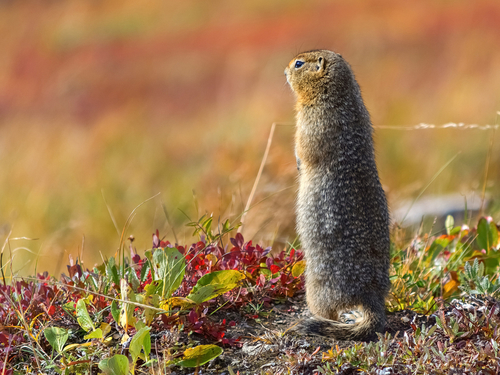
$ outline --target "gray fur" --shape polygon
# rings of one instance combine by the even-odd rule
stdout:
[[[321,50],[299,54],[286,69],[287,79],[297,96],[297,117],[296,158],[300,160],[299,187],[297,202],[297,228],[306,260],[306,294],[309,310],[320,319],[303,321],[298,330],[305,333],[332,336],[339,339],[368,340],[375,338],[375,332],[382,332],[385,324],[385,299],[390,288],[389,273],[389,214],[385,195],[380,183],[375,161],[370,117],[362,99],[360,89],[349,65],[341,56],[333,52]],[[360,309],[363,316],[360,322],[348,324],[338,322],[341,312]],[[304,70],[294,69],[296,59],[305,61]],[[326,62],[322,71],[318,66],[322,63],[323,58]]]

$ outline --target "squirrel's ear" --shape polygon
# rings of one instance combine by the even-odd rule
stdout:
[[[317,62],[316,69],[318,71],[320,71],[324,69],[325,67],[325,63],[326,65],[325,59],[323,57],[319,57]]]

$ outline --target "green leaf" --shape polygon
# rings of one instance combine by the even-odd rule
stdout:
[[[192,348],[187,349],[184,353],[184,356],[176,364],[180,366],[187,367],[197,367],[202,365],[214,359],[223,353],[223,349],[216,345],[199,345],[199,346]]]
[[[492,252],[488,258],[484,259],[485,273],[488,275],[495,275],[497,272],[498,267],[500,264],[500,253],[498,252]]]
[[[120,309],[116,300],[113,300],[111,306],[111,313],[115,322],[119,322],[120,314]]]
[[[427,333],[427,337],[431,336],[435,331],[437,328],[437,326],[435,325],[431,327]]]
[[[154,280],[160,280],[163,282],[161,294],[162,299],[172,296],[172,294],[180,285],[184,276],[185,268],[185,258],[176,248],[159,248],[154,251],[153,256]]]
[[[120,281],[114,258],[113,257],[108,260],[108,261],[106,265],[106,274],[110,280],[114,283],[118,285]]]
[[[92,286],[94,290],[95,291],[99,290],[99,286],[97,277],[96,277],[91,273],[89,273],[89,277],[87,279],[88,281]]]
[[[105,275],[106,273],[106,264],[105,263],[95,266],[94,267],[94,272],[100,275]]]
[[[439,237],[434,240],[434,243],[439,245],[443,248],[447,247],[451,241],[447,238],[439,238]]]
[[[84,299],[79,299],[77,303],[76,304],[76,308],[77,320],[82,329],[83,329],[87,332],[88,332],[95,329],[95,327],[92,321],[86,308],[86,305]]]
[[[491,246],[496,248],[498,245],[499,239],[499,235],[498,230],[495,223],[492,221],[491,221],[489,226],[490,228],[490,234]]]
[[[217,284],[236,284],[245,278],[245,276],[242,272],[234,270],[220,270],[222,271],[217,271],[209,273],[200,278],[197,283],[193,289],[194,292],[198,288],[206,285]]]
[[[151,340],[149,330],[150,332],[151,327],[144,327],[138,331],[133,337],[130,343],[129,351],[132,357],[132,361],[135,363],[140,356],[145,362],[151,350]],[[144,355],[143,357],[140,350],[144,350]]]
[[[449,240],[445,239],[441,239],[437,238],[431,245],[425,255],[427,263],[429,264],[433,264],[436,257],[441,253],[445,246],[447,246],[449,242]]]
[[[52,347],[59,353],[61,353],[65,344],[68,339],[69,335],[68,331],[62,328],[56,327],[49,327],[44,330],[44,335],[47,340]]]
[[[480,249],[484,249],[485,250],[489,249],[488,242],[488,235],[489,227],[486,219],[484,217],[479,220],[479,222],[477,228],[477,235],[476,240]]]
[[[95,339],[102,339],[103,337],[103,333],[101,329],[102,328],[97,328],[90,333],[84,336],[84,338],[85,340],[97,338]]]
[[[229,286],[222,284],[216,284],[214,285],[209,285],[198,288],[196,292],[190,294],[185,298],[192,300],[194,303],[199,304],[214,298],[221,294],[222,294],[236,287],[236,284],[230,284]]]
[[[478,244],[480,249],[483,249],[488,251],[492,248],[497,246],[499,238],[497,228],[494,222],[483,217],[479,221],[477,228],[477,236],[476,240]]]
[[[416,283],[417,286],[421,288],[425,287],[426,284],[425,283],[423,280],[418,280]]]
[[[454,219],[452,215],[448,215],[445,221],[445,226],[447,234],[450,235],[454,225]]]
[[[225,233],[229,232],[230,230],[231,229],[229,220],[228,219],[223,223],[222,228],[222,232]]]
[[[205,231],[205,233],[210,233],[212,223],[213,219],[212,217],[209,217],[202,225]]]
[[[70,301],[62,305],[62,306],[65,311],[73,313],[75,312],[75,305],[74,301]]]
[[[143,265],[141,269],[140,281],[143,282],[147,279],[148,274],[151,268],[150,265],[150,263],[151,262],[147,261]]]
[[[157,291],[160,291],[159,285],[160,287],[162,283],[157,281],[153,281],[153,282],[144,286],[145,295],[147,296],[156,294]]]
[[[128,279],[135,293],[140,285],[140,281],[137,275],[136,270],[132,267],[130,267],[128,273]]]
[[[239,281],[245,278],[244,274],[235,270],[223,270],[221,271],[216,271],[205,275],[199,279],[197,283],[193,288],[190,294],[186,298],[190,299],[196,303],[199,304],[214,298],[221,294],[231,290],[238,286]]]
[[[105,374],[110,375],[128,375],[129,371],[129,362],[126,356],[117,354],[112,357],[113,358],[105,359],[100,361],[98,366],[100,370],[104,371]]]
[[[146,295],[144,299],[143,303],[149,306],[158,307],[160,302],[160,297],[157,293],[152,295]],[[149,308],[145,308],[144,310],[145,316],[145,321],[148,326],[151,325],[157,313],[158,312],[154,310]]]

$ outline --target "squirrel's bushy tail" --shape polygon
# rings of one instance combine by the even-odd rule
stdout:
[[[298,323],[294,330],[303,334],[330,337],[339,340],[366,341],[372,341],[377,339],[377,332],[382,332],[385,324],[385,314],[371,309],[361,308],[360,310],[361,316],[355,319],[354,324],[350,324],[327,319],[321,317],[315,316],[310,319],[304,319]]]

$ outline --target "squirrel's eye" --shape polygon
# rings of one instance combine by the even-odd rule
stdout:
[[[301,67],[304,63],[303,61],[298,60],[294,63],[296,64],[294,65],[297,69]]]

